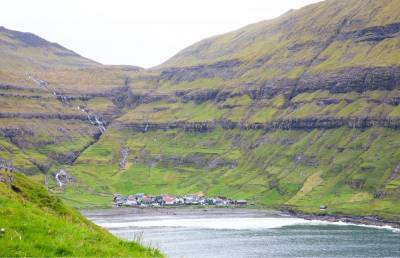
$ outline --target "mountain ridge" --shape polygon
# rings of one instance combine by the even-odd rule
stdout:
[[[73,51],[66,48],[56,43],[50,42],[32,33],[16,31],[8,29],[3,26],[0,26],[0,41],[2,52],[1,54],[3,59],[0,64],[3,70],[20,69],[48,69],[57,66],[67,68],[86,68],[99,66],[99,63],[83,57]],[[32,59],[28,57],[32,55]]]

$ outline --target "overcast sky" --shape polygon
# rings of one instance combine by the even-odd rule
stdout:
[[[296,9],[311,3],[319,2],[321,0],[34,0],[2,0],[0,11],[0,24],[6,28],[34,33],[50,41],[58,43],[84,56],[105,64],[125,64],[149,67],[160,64],[182,49],[204,38],[237,29],[251,23],[276,17],[291,9]]]

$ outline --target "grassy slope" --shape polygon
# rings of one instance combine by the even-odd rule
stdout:
[[[317,117],[346,118],[367,116],[372,117],[389,117],[394,119],[399,118],[399,108],[395,101],[400,94],[399,90],[388,91],[378,90],[359,93],[334,94],[322,90],[309,93],[302,93],[290,100],[282,94],[269,99],[253,100],[247,95],[229,98],[226,101],[216,102],[212,100],[197,104],[191,101],[189,102],[177,101],[172,103],[163,101],[143,104],[131,109],[116,120],[125,124],[133,123],[143,123],[147,121],[155,123],[163,123],[183,121],[191,122],[218,121],[222,119],[238,122],[247,123],[265,123],[282,119],[295,119]],[[327,104],[321,104],[322,101],[331,101]]]
[[[35,87],[35,84],[27,76],[28,72],[36,77],[48,81],[52,87],[60,91],[79,93],[79,94],[109,91],[113,88],[123,86],[126,78],[142,68],[131,66],[106,66],[86,58],[56,43],[49,42],[42,38],[34,34],[10,30],[0,26],[0,83],[17,85],[21,87]]]
[[[275,207],[289,206],[306,211],[318,212],[319,204],[327,204],[330,208],[330,212],[339,212],[363,215],[378,215],[383,217],[400,219],[397,197],[400,191],[400,179],[386,180],[400,159],[398,132],[390,129],[372,128],[364,131],[356,129],[345,128],[330,130],[296,131],[277,131],[265,133],[258,131],[225,130],[221,128],[209,133],[189,133],[178,130],[152,131],[144,134],[127,131],[110,130],[97,144],[91,147],[80,157],[71,170],[77,179],[76,183],[69,186],[63,196],[74,205],[79,206],[94,205],[106,206],[110,204],[111,194],[117,192],[127,194],[136,192],[184,194],[190,192],[203,191],[210,195],[223,195],[234,198],[246,198],[259,204]],[[129,162],[123,170],[118,169],[121,148],[130,148]],[[384,190],[387,194],[383,199],[374,199],[374,193]],[[358,181],[362,186],[357,186]]]
[[[97,256],[118,256],[141,257],[157,257],[161,256],[159,252],[155,250],[145,248],[136,243],[118,240],[109,233],[85,219],[77,212],[63,204],[59,199],[48,194],[46,190],[22,175],[18,174],[14,174],[14,181],[11,187],[4,182],[0,182],[0,227],[5,229],[5,234],[0,235],[0,256]],[[10,175],[5,172],[0,172],[0,176],[4,176]]]
[[[11,137],[5,138],[0,143],[0,150],[6,151],[8,145],[19,152],[23,153],[27,163],[33,162],[50,169],[51,175],[64,163],[94,141],[94,136],[98,133],[98,129],[87,121],[86,114],[76,108],[83,107],[93,115],[108,119],[120,112],[109,96],[96,94],[113,88],[105,85],[112,84],[114,77],[110,76],[109,80],[104,82],[103,86],[95,81],[90,84],[90,78],[98,78],[89,72],[68,70],[70,72],[42,71],[39,78],[44,74],[50,75],[50,81],[55,79],[55,74],[63,75],[67,74],[72,76],[66,76],[69,80],[62,76],[58,78],[58,86],[50,83],[50,87],[61,88],[56,90],[67,96],[76,97],[65,104],[54,98],[52,92],[34,85],[24,88],[0,89],[0,113],[4,115],[11,114],[17,117],[0,118],[0,133],[12,131]],[[14,151],[9,151],[0,158],[12,160],[15,167],[28,174],[38,176],[37,180],[42,180],[37,168],[31,164],[30,166],[22,165],[19,155]],[[29,118],[33,116],[65,116],[65,119],[51,118]],[[75,74],[81,78],[81,85],[75,84],[77,79],[73,76]],[[121,86],[123,82],[122,78],[119,78],[115,84],[115,86]],[[97,93],[87,99],[75,98],[81,96],[87,96],[89,94]],[[68,119],[68,116],[80,117],[80,119]],[[27,75],[21,75],[25,80]]]
[[[400,21],[400,13],[397,0],[372,0],[367,2],[363,0],[327,0],[323,2],[307,6],[299,10],[289,12],[276,19],[264,21],[250,25],[233,32],[213,37],[199,42],[183,50],[162,65],[162,67],[179,66],[187,66],[205,63],[213,63],[219,60],[227,60],[237,58],[244,61],[246,65],[250,66],[264,57],[268,57],[262,67],[258,66],[258,70],[251,67],[251,71],[269,71],[264,75],[271,74],[275,77],[273,71],[280,75],[287,75],[296,70],[307,67],[300,64],[289,66],[289,70],[279,65],[294,64],[298,61],[306,61],[320,55],[324,61],[317,70],[328,69],[334,69],[340,66],[369,65],[377,66],[394,64],[398,64],[398,53],[393,51],[398,43],[398,38],[387,39],[376,45],[365,42],[341,41],[334,37],[338,29],[342,32],[347,32],[375,26],[382,26]],[[311,43],[325,42],[329,45],[321,47]],[[290,49],[295,45],[306,45],[294,51]],[[338,25],[345,19],[349,20],[342,28]],[[340,59],[347,54],[352,57],[347,59]],[[263,75],[253,74],[258,77]],[[329,37],[333,37],[330,42]]]
[[[344,1],[340,0],[328,0],[289,12],[276,19],[264,21],[250,25],[233,32],[206,39],[186,48],[159,67],[165,68],[172,67],[188,67],[201,64],[211,64],[221,61],[236,59],[242,62],[239,67],[234,68],[234,75],[229,78],[211,77],[206,79],[199,78],[189,82],[184,81],[177,84],[161,80],[159,92],[174,92],[178,90],[204,90],[212,88],[238,92],[248,89],[253,85],[264,85],[273,80],[298,80],[307,75],[313,75],[357,67],[361,68],[370,67],[395,67],[399,65],[400,55],[398,48],[400,41],[398,36],[390,37],[383,40],[373,41],[361,40],[355,37],[344,40],[338,37],[338,32],[342,34],[376,26],[383,26],[400,22],[399,2],[395,0],[373,0],[369,1],[357,0]]]
[[[38,166],[42,167],[42,171],[50,169],[49,174],[53,175],[60,166],[92,142],[97,129],[84,119],[87,115],[77,109],[78,105],[83,107],[91,113],[109,119],[119,111],[109,96],[105,96],[105,92],[109,92],[114,88],[124,86],[127,77],[130,73],[134,73],[140,68],[124,66],[104,66],[81,56],[55,43],[49,42],[33,34],[15,31],[0,27],[0,99],[0,113],[6,117],[0,119],[0,135],[9,137],[2,137],[0,143],[1,158],[11,160],[15,167],[26,174],[34,176],[35,180],[43,181],[43,174],[39,173]],[[28,74],[48,82],[50,89],[55,89],[57,93],[72,97],[90,97],[90,100],[75,99],[65,104],[54,98],[52,90],[47,90],[39,86],[29,78]],[[31,115],[38,116],[42,115],[53,116],[80,116],[82,119],[30,118]],[[14,85],[10,90],[2,85]],[[16,115],[12,119],[10,115]],[[53,178],[51,175],[50,184]]]

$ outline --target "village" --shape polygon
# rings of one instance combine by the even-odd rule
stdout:
[[[219,206],[223,207],[228,206],[244,206],[248,204],[246,200],[234,200],[226,198],[221,196],[217,197],[206,197],[202,192],[194,194],[189,194],[182,196],[175,196],[167,194],[163,194],[155,196],[144,194],[146,193],[137,193],[132,195],[124,196],[119,194],[115,194],[113,198],[113,202],[116,207],[155,207],[174,206],[197,205]]]

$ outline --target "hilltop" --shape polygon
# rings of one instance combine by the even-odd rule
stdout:
[[[7,71],[39,69],[62,68],[81,68],[100,67],[99,63],[93,61],[83,57],[72,51],[56,43],[52,43],[32,33],[21,32],[7,29],[1,26],[0,29],[0,46],[1,52],[0,67],[2,71],[7,70]]]

